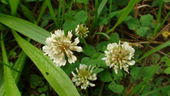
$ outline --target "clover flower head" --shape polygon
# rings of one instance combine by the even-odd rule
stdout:
[[[89,81],[93,81],[97,80],[97,77],[95,73],[93,73],[93,71],[94,67],[85,65],[86,64],[80,64],[79,69],[76,68],[76,70],[77,74],[76,74],[73,72],[72,71],[73,76],[72,81],[75,82],[76,87],[77,86],[81,86],[81,89],[85,89],[90,86],[90,87],[94,87],[96,85],[92,83]]]
[[[89,31],[87,27],[83,24],[79,24],[79,26],[78,24],[75,30],[77,36],[83,37],[87,37],[88,35],[86,34],[90,32]]]
[[[109,66],[109,67],[114,69],[116,74],[117,74],[119,68],[120,69],[124,69],[127,73],[128,71],[128,67],[135,64],[135,61],[133,60],[132,59],[134,55],[135,49],[130,46],[129,43],[125,42],[122,44],[121,45],[119,41],[119,44],[115,43],[111,43],[107,45],[107,50],[105,52],[105,57],[101,59],[104,60],[105,60],[106,65]]]
[[[56,30],[54,34],[51,34],[51,37],[48,37],[45,42],[47,44],[42,48],[45,53],[45,55],[48,55],[53,61],[57,66],[62,66],[66,65],[67,59],[69,63],[74,63],[77,59],[75,55],[74,55],[72,51],[82,52],[82,48],[76,45],[80,42],[79,41],[78,36],[74,41],[74,42],[71,41],[72,37],[72,33],[73,32],[69,31],[66,37],[63,30]]]

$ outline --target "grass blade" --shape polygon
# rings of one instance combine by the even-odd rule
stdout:
[[[7,96],[21,96],[19,91],[17,87],[14,79],[12,75],[11,70],[9,67],[4,65],[4,80],[5,94]],[[6,52],[3,40],[1,43],[2,53],[3,61],[5,64],[9,64],[8,58]]]
[[[21,72],[23,68],[26,58],[26,54],[23,52],[21,52],[19,56],[17,61],[15,63],[13,69],[17,69],[15,70],[19,71]],[[1,69],[0,74],[0,78],[1,76],[0,81],[0,96],[5,96],[5,90],[4,81],[3,78],[4,80],[3,75],[3,71],[2,73],[3,69],[1,67],[3,66],[0,66],[0,71]],[[11,70],[14,78],[15,82],[18,83],[20,76],[21,73],[17,72],[14,70]]]
[[[156,47],[151,50],[147,52],[138,60],[136,61],[139,61],[152,54],[166,47],[170,46],[170,41],[168,41],[164,43],[163,44],[158,46],[159,47]]]
[[[3,14],[0,14],[0,22],[5,25],[11,28],[12,29],[13,29],[25,35],[26,36],[27,36],[32,39],[40,43],[45,44],[45,42],[43,42],[47,39],[46,38],[50,36],[50,33],[47,31],[38,26],[27,21],[16,17]]]
[[[26,57],[27,57],[26,54],[23,51],[19,54],[19,56],[13,67],[13,69],[16,69],[12,72],[13,73],[13,76],[16,82],[16,83],[19,81],[19,78],[20,78],[20,74],[22,74],[20,72],[22,72],[23,66],[24,66],[26,60]],[[17,70],[17,71],[14,71]],[[19,72],[16,72],[19,71]]]
[[[37,48],[35,47],[31,44],[18,35],[17,33],[13,32],[15,38],[19,45],[28,56],[34,63],[40,71],[42,74],[52,87],[59,95],[60,96],[79,96],[79,94],[76,89],[72,82],[69,78],[64,72],[63,70],[58,67],[56,67],[48,57],[44,55],[44,53]],[[33,50],[35,51],[32,51]]]
[[[18,73],[21,72],[25,62],[27,56],[26,55],[23,51],[19,54],[19,56],[13,67],[11,67],[12,71],[11,69],[15,82],[18,83],[19,79],[21,73]],[[0,96],[4,96],[5,94],[4,77],[3,79],[4,76],[3,75],[3,69],[2,65],[3,65],[5,64],[1,64],[0,67],[0,78],[1,76],[0,81]],[[18,70],[19,72],[17,72]]]
[[[38,16],[36,24],[40,24],[39,23],[47,7],[47,5],[46,1],[43,1],[42,6],[41,4],[40,12]]]
[[[34,23],[35,23],[35,19],[34,15],[31,10],[24,5],[22,4],[20,4],[20,7],[23,14],[27,19]]]
[[[3,67],[0,63],[0,96],[4,96],[5,90],[4,83],[4,79],[3,76],[4,78],[3,73]]]
[[[19,0],[8,0],[8,1],[10,5],[11,13],[12,15],[16,15],[17,7],[18,9]]]
[[[57,26],[56,18],[55,17],[55,13],[50,0],[46,0],[46,5],[48,6],[50,14],[51,14],[52,19]]]
[[[106,4],[108,0],[102,0],[102,1],[99,6],[97,10],[97,15],[98,17],[101,13],[101,12]]]
[[[123,22],[123,21],[131,11],[136,3],[137,3],[141,0],[130,0],[130,1],[127,6],[123,9],[122,8],[123,12],[122,11],[121,15],[118,20],[114,26],[114,27],[107,31],[107,34],[109,34],[109,33],[114,31],[117,26]]]

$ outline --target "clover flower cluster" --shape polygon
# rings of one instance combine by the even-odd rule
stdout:
[[[85,89],[90,86],[93,87],[96,85],[90,82],[91,81],[95,81],[97,79],[97,75],[94,73],[93,72],[94,67],[88,66],[84,64],[80,64],[79,69],[76,68],[76,70],[77,74],[73,72],[72,73],[73,76],[72,81],[75,82],[76,87],[77,86],[81,86],[81,89]]]
[[[90,32],[89,31],[87,27],[83,24],[80,24],[79,26],[78,24],[75,30],[77,36],[83,37],[87,37],[88,35],[86,34]]]
[[[135,61],[134,60],[130,60],[133,58],[135,50],[128,44],[130,43],[125,42],[122,44],[121,45],[119,41],[119,44],[116,43],[112,43],[108,44],[107,49],[105,52],[105,57],[101,59],[105,60],[107,66],[109,66],[109,67],[114,69],[116,74],[118,73],[118,69],[122,69],[123,68],[127,73],[128,71],[128,67],[134,65],[135,63]]]
[[[67,62],[71,64],[76,62],[77,58],[73,53],[74,51],[77,52],[82,52],[83,50],[81,46],[78,46],[79,42],[79,38],[77,37],[76,37],[73,42],[73,36],[72,31],[68,31],[67,35],[64,34],[64,30],[56,30],[51,36],[47,38],[45,42],[47,44],[41,48],[45,53],[45,55],[49,56],[52,60],[56,66],[65,66]],[[131,66],[135,64],[135,61],[131,59],[133,59],[135,50],[128,44],[130,43],[124,42],[122,45],[119,41],[118,45],[117,43],[111,43],[107,45],[107,48],[105,52],[105,57],[101,59],[104,60],[107,66],[114,69],[116,74],[119,72],[117,71],[123,69],[127,72],[129,72],[128,70],[129,66]],[[72,72],[73,77],[72,80],[75,84],[76,86],[80,86],[82,88],[80,89],[85,89],[89,87],[93,87],[96,85],[90,82],[93,81],[97,80],[97,74],[93,73],[94,67],[85,65],[86,64],[80,64],[79,68],[77,69],[76,67],[76,73],[74,72]],[[87,27],[85,25],[81,24],[76,26],[78,27],[76,28],[75,29],[76,35],[80,37],[86,37],[88,32],[89,32]]]
[[[77,38],[75,38],[74,42],[71,41],[72,37],[72,33],[73,32],[69,31],[66,37],[63,30],[56,30],[54,34],[51,34],[51,37],[47,38],[45,42],[47,43],[45,44],[47,45],[43,46],[43,50],[45,53],[45,54],[49,56],[57,66],[62,66],[66,65],[66,57],[67,55],[68,62],[71,63],[75,63],[75,62],[77,59],[75,55],[74,55],[72,51],[82,52],[82,47],[77,46],[78,42],[79,44],[79,39]]]

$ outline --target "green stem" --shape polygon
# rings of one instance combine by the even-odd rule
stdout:
[[[86,47],[88,46],[86,40],[82,37],[81,39]]]
[[[104,83],[102,82],[100,90],[98,96],[102,96],[102,92],[104,87]]]
[[[84,90],[86,91],[86,96],[88,96],[88,89]]]

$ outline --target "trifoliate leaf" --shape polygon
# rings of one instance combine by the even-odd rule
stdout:
[[[136,33],[140,36],[146,36],[149,32],[149,27],[140,27],[137,31]]]
[[[153,16],[149,14],[141,16],[140,21],[142,26],[148,26],[152,25],[153,21]]]
[[[164,72],[164,73],[169,74],[170,74],[170,67],[169,67],[165,69]]]
[[[117,84],[114,82],[113,82],[109,84],[108,87],[112,92],[118,93],[122,93],[124,89],[124,86],[119,84]]]
[[[119,36],[119,34],[117,33],[113,33],[112,35],[111,33],[110,40],[109,38],[110,43],[118,43],[120,39]]]
[[[134,18],[131,18],[131,19],[127,21],[128,28],[132,30],[136,30],[140,27],[140,23],[138,19]]]
[[[112,81],[111,73],[107,70],[104,70],[106,71],[102,71],[99,75],[99,78],[104,82],[108,82]]]

